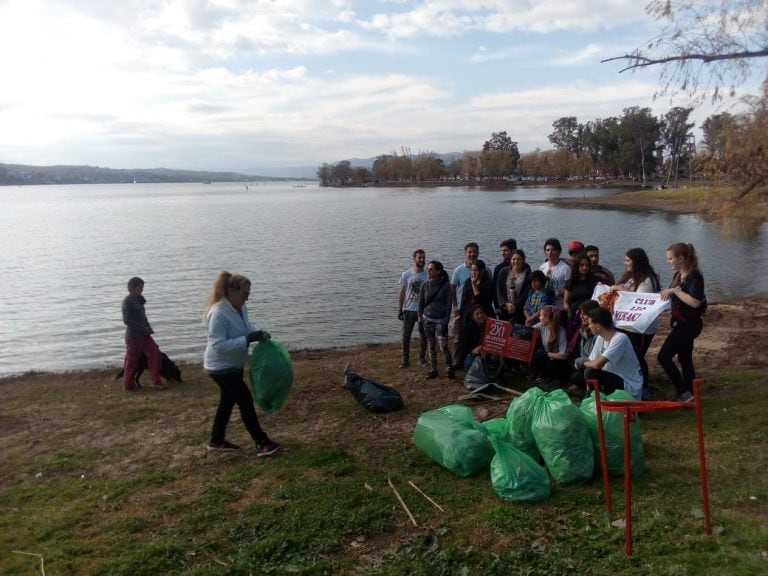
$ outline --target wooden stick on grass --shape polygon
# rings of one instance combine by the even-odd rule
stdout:
[[[414,526],[418,526],[416,521],[409,509],[405,503],[397,490],[389,478],[388,477],[387,481],[404,510],[405,510]]]
[[[441,512],[445,512],[445,510],[424,492],[416,486],[413,482],[409,480],[408,483],[410,485],[427,500]]]
[[[40,560],[40,568],[42,576],[46,576],[45,571],[44,556],[41,554],[13,550],[12,552],[18,554],[38,557]]]

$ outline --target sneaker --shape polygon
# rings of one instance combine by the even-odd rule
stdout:
[[[409,362],[405,360],[404,360],[399,363],[398,368],[404,369],[409,367]]]
[[[428,380],[437,378],[439,375],[439,374],[437,370],[432,370],[426,375],[426,379],[428,379]]]
[[[424,359],[423,357],[419,358],[418,363],[420,366],[428,366],[429,364],[425,357]]]
[[[215,443],[210,440],[206,447],[208,451],[215,452],[230,452],[235,451],[240,449],[240,446],[237,445],[226,440],[221,441],[223,442]]]
[[[694,397],[691,392],[687,391],[684,392],[678,396],[677,401],[680,402],[687,403],[692,402],[694,401]]]
[[[152,384],[151,388],[157,390],[166,390],[169,386],[165,383],[160,382],[162,383],[158,383]]]
[[[447,379],[454,379],[455,377],[455,373],[453,369],[449,369],[447,372]]]
[[[280,446],[279,444],[273,441],[268,438],[257,444],[257,457],[265,457],[270,456],[275,453],[279,450]]]

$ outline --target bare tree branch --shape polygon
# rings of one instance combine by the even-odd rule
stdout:
[[[700,60],[706,63],[718,61],[762,57],[768,56],[768,48],[757,51],[748,51],[724,54],[694,54],[678,55],[661,58],[650,58],[640,55],[627,54],[620,56],[608,58],[600,61],[604,63],[619,60],[625,60],[634,61],[634,63],[620,70],[619,73],[629,70],[655,65],[678,61]]]

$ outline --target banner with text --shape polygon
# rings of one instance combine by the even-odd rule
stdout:
[[[521,324],[512,324],[507,321],[498,320],[493,318],[487,318],[480,349],[481,353],[496,356],[500,356],[518,360],[529,364],[533,356],[538,338],[538,330]]]
[[[593,294],[593,298],[611,311],[616,328],[630,329],[644,334],[660,314],[670,309],[670,300],[661,300],[660,294],[652,293],[629,292],[625,291],[610,292],[607,286],[598,284]]]

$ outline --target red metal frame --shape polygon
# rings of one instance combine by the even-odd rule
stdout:
[[[588,384],[594,390],[597,419],[604,492],[607,511],[610,516],[612,511],[611,490],[606,451],[602,411],[623,412],[624,460],[625,554],[632,555],[631,480],[630,449],[630,437],[629,430],[630,422],[634,420],[636,413],[666,412],[689,408],[694,408],[697,437],[701,489],[703,504],[705,528],[708,535],[712,534],[704,445],[702,416],[700,398],[700,387],[703,383],[703,379],[694,379],[693,384],[694,401],[690,402],[656,401],[601,401],[598,380],[589,380]]]

